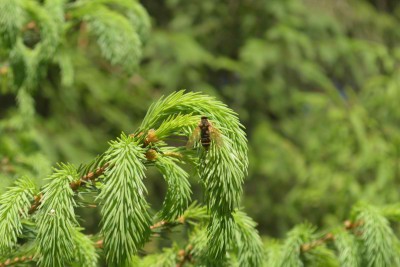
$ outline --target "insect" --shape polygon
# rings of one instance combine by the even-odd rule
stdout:
[[[187,146],[188,149],[192,148],[195,142],[200,140],[201,143],[205,150],[208,150],[211,144],[211,140],[215,142],[218,147],[222,144],[222,138],[220,133],[218,129],[214,127],[212,123],[208,120],[208,117],[202,115],[200,123],[198,125],[194,130],[188,141]]]

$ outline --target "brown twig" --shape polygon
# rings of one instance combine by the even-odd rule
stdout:
[[[0,267],[9,266],[15,264],[24,262],[33,260],[33,256],[24,256],[20,257],[16,257],[13,259],[8,259],[5,261],[0,263]]]
[[[346,220],[344,223],[344,228],[347,230],[351,230],[360,226],[363,224],[363,221],[361,221],[351,222],[350,220]]]
[[[164,220],[160,220],[162,221],[157,222],[149,227],[151,228],[149,229],[154,230],[160,228],[164,226],[173,223]],[[95,243],[95,247],[98,248],[103,248],[104,242],[104,240],[102,239],[100,240],[99,240]],[[183,224],[185,221],[183,217],[184,216],[180,216],[176,221],[173,222],[177,222]]]
[[[331,241],[335,239],[335,236],[331,233],[329,233],[327,234],[321,238],[313,241],[312,242],[301,245],[300,250],[301,248],[301,252],[306,252],[316,247],[324,244],[329,241]],[[355,229],[362,225],[364,223],[361,221],[351,222],[350,220],[346,220],[344,223],[344,229],[348,231]]]
[[[319,239],[313,241],[309,243],[304,244],[301,246],[301,250],[302,252],[306,252],[329,241],[334,240],[335,237],[334,236],[332,233],[328,233],[323,237]]]
[[[70,185],[71,189],[75,191],[78,190],[81,185],[89,181],[95,181],[98,177],[102,175],[109,166],[109,163],[105,163],[104,165],[98,168],[94,171],[88,173],[80,178],[80,180],[71,182]],[[35,212],[39,206],[43,196],[41,193],[38,195],[34,196],[34,201],[29,210],[29,214],[31,214]]]
[[[161,227],[167,224],[168,222],[163,220],[161,221],[156,223],[151,226],[150,227],[151,230],[153,230]]]

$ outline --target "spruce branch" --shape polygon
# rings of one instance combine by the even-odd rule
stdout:
[[[300,247],[304,244],[309,242],[313,239],[314,231],[315,233],[315,228],[307,224],[302,224],[297,226],[288,233],[287,238],[282,246],[282,250],[279,256],[279,260],[277,262],[279,266],[291,267],[304,266],[300,257],[301,253]]]
[[[73,261],[74,255],[72,248],[75,246],[74,238],[74,234],[78,225],[74,211],[75,203],[73,198],[74,193],[70,186],[71,181],[79,179],[78,174],[74,166],[61,164],[48,179],[49,183],[44,187],[40,205],[38,209],[37,220],[37,241],[38,239],[37,249],[39,256],[39,265],[47,267],[56,266],[63,266]]]
[[[8,1],[1,1],[0,4],[0,47],[4,47],[11,48],[15,43],[20,29],[22,25],[22,19],[21,12],[22,14],[21,0],[10,0]]]
[[[354,267],[361,266],[361,259],[358,246],[357,241],[354,235],[349,232],[344,230],[339,230],[335,235],[334,243],[336,248],[337,248],[339,261],[341,266],[346,267]]]
[[[205,183],[206,187],[206,197],[212,210],[224,214],[231,213],[238,204],[241,193],[241,186],[243,182],[244,176],[247,172],[248,161],[247,156],[247,143],[243,127],[239,122],[236,114],[224,104],[211,97],[197,93],[180,91],[167,97],[162,98],[150,107],[142,123],[138,132],[145,132],[149,129],[158,129],[160,125],[174,114],[191,114],[197,118],[200,116],[208,116],[210,120],[214,123],[216,128],[221,132],[224,144],[221,148],[213,146],[204,158],[203,164],[200,168],[201,176]],[[223,192],[224,196],[220,196]]]
[[[97,43],[101,50],[103,56],[114,65],[121,65],[127,72],[131,72],[136,68],[142,53],[142,44],[138,34],[127,18],[120,14],[109,9],[102,5],[88,2],[87,4],[78,7],[73,13],[75,17],[82,18],[87,24],[89,33],[93,34],[97,39]]]
[[[299,263],[308,264],[315,264],[318,262],[324,266],[337,266],[340,262],[340,266],[391,266],[391,263],[399,263],[400,255],[398,248],[400,244],[389,225],[388,218],[398,221],[398,205],[389,205],[382,208],[379,208],[364,204],[358,204],[353,209],[353,220],[346,220],[341,228],[335,229],[320,238],[315,238],[313,232],[308,232],[303,230],[297,231],[298,227],[290,232],[298,232],[299,237],[306,234],[308,241],[302,244],[298,241],[299,249],[290,250],[278,244],[267,250],[267,262],[271,265],[278,265],[279,262],[283,262],[283,258],[288,258],[288,251],[300,251],[296,254],[290,253]],[[337,251],[337,257],[334,256],[333,251],[326,246],[327,242],[332,242]],[[279,247],[279,253],[270,251],[273,249]],[[284,242],[289,245],[291,236]],[[294,261],[291,265],[295,266]]]
[[[80,264],[76,266],[95,267],[97,266],[98,256],[96,252],[96,247],[94,242],[87,236],[80,231],[81,229],[77,229],[73,232],[73,236],[75,247],[74,247],[76,263]]]
[[[35,186],[32,180],[26,177],[22,177],[16,181],[14,186],[4,193],[0,198],[0,256],[11,250],[16,244],[18,236],[21,235],[23,226],[22,225],[21,218],[27,218],[30,204],[30,199],[34,196]]]
[[[50,60],[55,53],[58,46],[61,34],[58,29],[57,22],[46,10],[44,6],[35,1],[21,1],[21,6],[26,13],[33,19],[33,21],[40,31],[40,42],[32,49],[26,46],[21,38],[17,38],[14,46],[10,53],[9,57],[10,63],[13,73],[14,82],[17,87],[23,86],[27,89],[34,88],[39,79],[40,73],[38,70],[41,66],[41,64]]]
[[[178,161],[176,159],[164,156],[158,156],[155,162],[155,166],[159,169],[162,174],[168,185],[167,192],[165,199],[163,203],[163,208],[161,213],[161,217],[167,221],[175,219],[182,215],[189,205],[191,192],[190,185],[188,179],[188,175],[182,168],[177,165]]]
[[[171,115],[166,118],[157,129],[154,134],[160,139],[163,139],[169,136],[180,135],[187,136],[191,131],[198,123],[200,120],[200,116],[194,116],[190,114],[181,115],[183,114],[179,114],[175,115]]]
[[[40,30],[41,38],[39,44],[36,45],[32,54],[32,65],[29,67],[33,67],[36,63],[36,68],[41,60],[47,60],[51,59],[55,52],[59,43],[60,37],[60,33],[58,29],[60,23],[56,22],[54,17],[48,12],[45,7],[34,1],[23,1],[23,5],[24,9],[33,19],[37,24]],[[24,53],[28,53],[28,49],[24,49]],[[59,0],[57,0],[57,5],[59,4]],[[47,0],[46,5],[49,5]],[[28,70],[28,72],[33,70]]]
[[[358,227],[359,231],[359,235],[358,239],[362,242],[362,254],[364,259],[363,266],[394,266],[400,265],[399,255],[395,247],[398,245],[398,241],[393,231],[390,227],[389,222],[376,207],[373,207],[369,205],[359,204],[354,209],[354,216],[357,221],[362,221],[362,224]]]
[[[184,115],[190,115],[198,119],[199,116],[207,116],[221,134],[223,145],[219,147],[213,141],[210,150],[205,153],[201,153],[200,158],[199,173],[205,188],[205,197],[208,207],[214,215],[210,221],[209,229],[210,255],[218,260],[224,257],[227,248],[232,237],[232,231],[234,224],[232,214],[239,203],[242,191],[242,185],[244,177],[247,172],[248,161],[247,156],[247,142],[243,128],[238,119],[237,115],[223,103],[211,97],[198,93],[179,91],[159,100],[150,107],[137,133],[148,131],[150,129],[163,129],[164,121],[169,122],[174,115],[183,120]]]
[[[74,180],[70,182],[70,186],[72,190],[77,191],[81,185],[91,181],[92,182],[94,181],[102,175],[103,175],[107,167],[109,167],[109,163],[105,163],[105,164],[101,166],[96,168],[96,170],[88,172],[88,173],[84,175],[78,180]],[[42,193],[39,194],[34,196],[34,201],[31,206],[29,210],[29,214],[31,214],[35,212],[39,206],[41,202],[43,195]]]
[[[200,222],[205,221],[209,219],[209,216],[205,207],[200,206],[195,202],[193,202],[185,211],[183,215],[178,218],[174,220],[166,221],[167,220],[162,220],[155,223],[149,227],[151,231],[155,231],[161,228],[180,225],[185,223],[189,224],[194,225]],[[104,240],[102,239],[103,240],[98,240],[95,245],[96,247],[101,248],[102,248],[104,244]]]
[[[137,1],[125,0],[82,0],[78,2],[73,6],[87,5],[89,4],[93,6],[103,5],[107,5],[112,4],[119,12],[125,14],[123,15],[127,17],[131,24],[138,33],[142,41],[146,41],[147,38],[150,31],[151,25],[150,18],[147,12],[143,6]]]
[[[142,181],[145,167],[142,162],[144,159],[144,151],[137,141],[130,137],[122,134],[120,138],[110,143],[110,148],[105,155],[105,160],[114,167],[106,170],[105,177],[105,184],[98,198],[99,198],[102,205],[102,228],[101,232],[104,237],[104,246],[107,259],[110,264],[117,266],[128,263],[131,259],[149,238],[151,221],[148,211],[148,205],[145,199],[146,189]]]
[[[72,165],[62,165],[51,177],[51,181],[40,194],[36,195],[29,211],[30,215],[40,211],[36,214],[38,229],[37,240],[41,240],[38,246],[39,265],[44,266],[74,264],[75,260],[86,262],[97,257],[93,251],[95,247],[104,247],[108,264],[117,266],[131,263],[134,256],[149,238],[151,232],[181,224],[197,227],[201,224],[200,238],[191,242],[190,257],[196,258],[196,262],[212,265],[228,264],[227,252],[237,252],[238,259],[241,264],[257,265],[261,258],[255,255],[260,249],[260,241],[253,221],[237,210],[241,194],[241,188],[247,168],[247,152],[245,135],[235,113],[220,102],[201,94],[179,92],[157,102],[152,106],[143,123],[154,122],[145,127],[140,127],[134,134],[127,136],[123,134],[116,141],[112,141],[108,150],[89,164],[76,170]],[[164,140],[172,136],[190,136],[202,115],[206,115],[220,134],[224,142],[220,146],[213,140],[209,151],[202,150],[201,144],[197,143],[198,171],[205,188],[206,208],[193,205],[188,208],[191,192],[187,174],[178,164],[193,160],[196,151],[188,151],[183,147],[174,148],[168,147]],[[102,176],[99,199],[102,207],[102,232],[103,239],[94,244],[79,231],[74,212],[75,203],[73,199],[76,191],[88,182],[96,181]],[[168,189],[161,215],[162,220],[152,225],[148,211],[148,205],[145,199],[146,189],[143,183],[145,166],[154,166],[160,170],[168,184]],[[180,257],[175,252],[175,262],[190,262],[186,256]],[[160,101],[167,107],[157,107]],[[63,220],[63,227],[57,227]],[[60,251],[70,251],[61,255]],[[56,241],[56,235],[62,239]],[[182,102],[184,98],[188,103]]]
[[[238,211],[233,215],[237,228],[235,235],[235,241],[234,246],[237,250],[238,262],[239,266],[248,267],[257,266],[261,266],[263,261],[263,244],[261,239],[256,229],[256,223],[242,211]]]

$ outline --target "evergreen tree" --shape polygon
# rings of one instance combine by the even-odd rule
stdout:
[[[0,193],[0,266],[97,266],[104,262],[111,266],[400,266],[398,232],[399,206],[386,204],[399,202],[398,186],[399,116],[397,101],[399,93],[399,4],[395,1],[315,1],[311,0],[267,1],[145,1],[144,5],[152,16],[154,31],[149,35],[150,19],[144,7],[136,0],[0,0]],[[221,136],[221,142],[214,140],[207,151],[196,137],[194,147],[185,147],[203,116],[207,116]],[[237,115],[223,103],[203,93],[175,92],[179,88],[198,88],[211,95],[215,95],[237,111],[246,127],[246,135]],[[261,241],[254,221],[240,208],[242,204],[259,225],[260,232],[280,239],[266,237]],[[168,95],[150,106],[150,99],[164,94]],[[248,192],[241,203],[242,189]],[[164,179],[165,192],[158,179]],[[247,174],[251,179],[242,187]],[[250,148],[247,152],[247,135]]]

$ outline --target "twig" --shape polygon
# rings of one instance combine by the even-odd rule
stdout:
[[[109,168],[113,167],[108,164],[110,163],[105,163],[104,165],[98,168],[94,171],[92,171],[81,177],[78,181],[74,181],[70,183],[70,185],[71,189],[75,191],[78,190],[82,183],[86,183],[89,181],[95,181],[98,177],[102,175],[109,166]],[[149,130],[144,141],[144,145],[147,146],[148,144],[157,142],[158,140],[157,136],[155,135],[155,131],[156,130],[153,129]],[[40,205],[41,199],[43,195],[41,193],[35,196],[34,197],[34,201],[29,210],[29,214],[31,214],[35,212]],[[157,156],[157,155],[153,153],[152,158],[153,161]],[[138,137],[143,136],[143,131],[136,136]],[[176,156],[180,153],[174,153],[176,154],[172,154],[169,156]],[[130,135],[132,138],[136,135],[132,134]],[[146,156],[150,156],[147,153]]]
[[[76,181],[70,183],[70,187],[75,191],[83,184],[81,183],[85,183],[89,181],[93,181],[103,174],[105,171],[108,166],[109,168],[109,163],[105,163],[104,165],[98,168],[94,171],[90,172],[87,174],[81,177],[80,180]],[[34,197],[34,202],[31,206],[29,210],[29,214],[31,214],[35,212],[39,206],[43,196],[41,193],[35,196]]]
[[[319,239],[313,241],[309,243],[304,244],[301,246],[301,250],[302,252],[306,252],[329,241],[334,240],[335,237],[334,236],[332,233],[328,233],[323,237]]]
[[[158,222],[151,226],[150,227],[151,230],[153,230],[161,227],[168,223],[168,222],[163,220],[159,222]]]
[[[160,221],[150,226],[150,229],[153,230],[157,229],[169,224],[177,222],[181,224],[183,224],[185,220],[184,221],[183,215],[176,220],[177,221],[170,222],[163,220]],[[95,247],[98,248],[103,248],[104,242],[104,240],[102,239],[100,240],[99,240],[95,243]]]
[[[5,261],[0,263],[0,267],[9,266],[15,264],[33,260],[33,256],[23,256],[21,257],[16,257],[13,259],[8,259]]]
[[[328,233],[323,237],[319,239],[313,241],[309,243],[304,243],[306,244],[301,245],[300,250],[301,248],[301,252],[306,252],[316,247],[324,244],[329,241],[331,241],[335,239],[335,237],[332,233]],[[346,220],[344,223],[344,229],[348,231],[352,230],[362,225],[364,223],[361,221],[351,222],[350,220]]]

